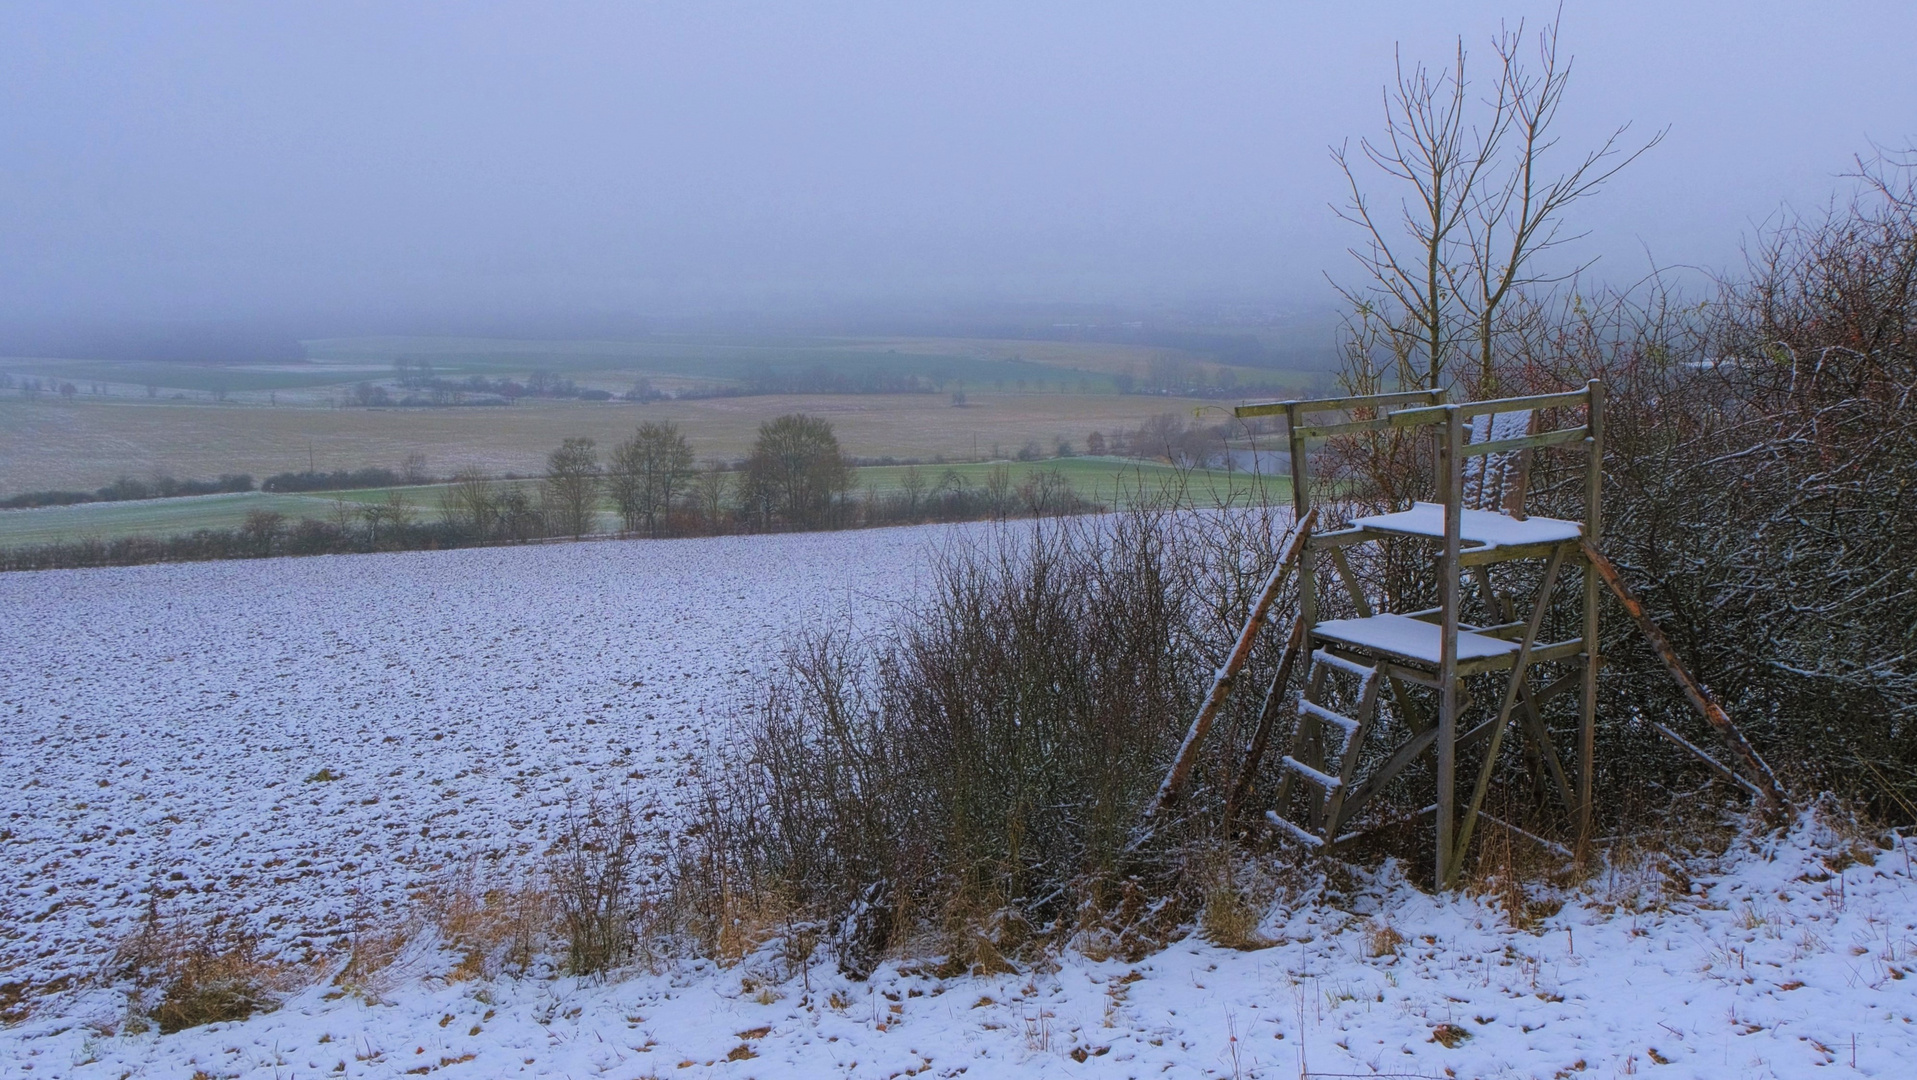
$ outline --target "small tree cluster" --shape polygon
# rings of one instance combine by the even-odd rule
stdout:
[[[641,423],[633,437],[620,444],[613,452],[608,480],[609,491],[628,531],[644,531],[648,536],[659,537],[671,510],[686,494],[692,479],[694,456],[688,442],[670,421]]]
[[[778,523],[800,528],[830,523],[842,513],[844,500],[852,485],[852,469],[828,421],[803,414],[788,414],[763,424],[743,473],[742,499],[750,514],[754,515],[763,529]]]

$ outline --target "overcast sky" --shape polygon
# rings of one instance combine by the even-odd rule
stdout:
[[[1341,195],[1327,144],[1376,131],[1394,49],[1442,62],[1460,33],[1482,63],[1501,18],[1549,17],[1550,5],[1457,3],[725,4],[63,3],[0,8],[0,319],[663,311],[841,302],[1026,300],[1177,304],[1218,299],[1285,305],[1327,304],[1326,270],[1344,276],[1348,236],[1326,206]],[[1564,44],[1578,61],[1566,111],[1566,145],[1583,145],[1617,122],[1671,135],[1577,217],[1610,276],[1636,276],[1648,251],[1662,263],[1725,266],[1742,235],[1781,206],[1820,207],[1855,153],[1917,140],[1917,6],[1906,2],[1572,2],[1565,12]]]

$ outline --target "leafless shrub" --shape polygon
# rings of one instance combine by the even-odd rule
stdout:
[[[1263,507],[1198,513],[1172,495],[1111,517],[1050,519],[1007,526],[944,554],[934,586],[918,608],[870,639],[820,633],[794,646],[787,672],[740,733],[745,751],[718,769],[699,841],[680,853],[681,879],[711,912],[772,909],[828,925],[842,968],[858,976],[910,937],[929,931],[957,964],[990,969],[1076,936],[1129,950],[1138,934],[1118,924],[1128,918],[1164,935],[1200,910],[1206,882],[1186,872],[1192,853],[1217,841],[1211,834],[1257,695],[1247,693],[1212,744],[1184,818],[1141,835],[1138,820],[1282,539],[1282,522]],[[1276,658],[1260,649],[1249,678],[1269,677]]]
[[[549,873],[558,924],[567,946],[567,966],[574,974],[591,974],[605,971],[633,959],[649,905],[641,893],[638,877],[640,825],[629,800],[623,796],[590,796],[583,805],[569,806],[558,840],[549,854]]]

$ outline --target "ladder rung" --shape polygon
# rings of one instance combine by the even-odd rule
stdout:
[[[1267,810],[1266,815],[1267,820],[1300,843],[1313,848],[1323,848],[1324,840],[1318,836],[1282,817],[1274,810]]]
[[[1312,657],[1314,661],[1366,679],[1376,677],[1377,667],[1363,664],[1337,656],[1323,649],[1313,650]]]
[[[1341,728],[1347,737],[1357,729],[1359,721],[1309,701],[1301,696],[1298,702],[1299,715],[1310,715],[1331,723]]]
[[[1342,783],[1340,779],[1300,762],[1289,754],[1282,759],[1284,765],[1292,769],[1305,779],[1329,791],[1342,787]]]

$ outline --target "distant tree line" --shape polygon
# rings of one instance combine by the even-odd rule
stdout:
[[[1109,437],[1095,431],[1087,440],[1087,449],[1094,454],[1109,454],[1170,463],[1181,468],[1231,468],[1233,452],[1232,441],[1249,435],[1261,451],[1284,451],[1288,444],[1282,435],[1273,434],[1270,426],[1255,420],[1248,426],[1242,422],[1198,423],[1174,413],[1167,412],[1154,415],[1135,428],[1115,430]]]
[[[93,539],[0,549],[0,570],[47,569],[159,562],[450,548],[584,537],[597,532],[603,507],[615,514],[623,535],[657,537],[830,529],[1086,513],[1104,508],[1082,497],[1058,469],[1031,471],[1019,478],[1003,463],[970,484],[959,470],[905,467],[898,491],[859,489],[852,462],[842,451],[829,421],[795,412],[763,424],[750,454],[741,464],[698,463],[689,443],[673,422],[645,422],[601,461],[594,439],[567,439],[548,456],[545,474],[536,480],[493,479],[471,469],[459,471],[441,491],[435,513],[425,513],[395,489],[379,502],[336,498],[327,516],[293,519],[275,511],[254,511],[235,529],[204,529],[176,536]],[[337,478],[364,481],[359,487],[395,487],[400,475],[369,468],[348,473],[283,474],[302,484],[322,476],[329,490],[346,490]],[[318,487],[277,486],[273,476],[266,490],[322,490]]]
[[[545,370],[534,371],[523,382],[507,377],[491,379],[476,374],[460,379],[441,378],[435,374],[430,361],[401,357],[394,362],[396,388],[405,393],[396,393],[384,385],[368,380],[355,384],[348,399],[350,403],[363,407],[435,407],[510,404],[521,398],[572,399],[596,401],[610,400],[615,396],[609,391],[579,387],[574,381]]]
[[[58,393],[65,399],[71,401],[78,393],[78,387],[70,381],[57,380],[51,378],[44,380],[36,376],[28,376],[17,379],[10,374],[0,373],[0,389],[17,389],[22,397],[30,399],[35,398],[42,393]]]
[[[547,371],[535,371],[523,382],[505,377],[490,379],[475,374],[458,380],[436,377],[429,361],[400,358],[394,364],[398,392],[368,380],[355,385],[348,400],[362,407],[402,407],[510,404],[521,398],[570,399],[593,401],[622,400],[641,403],[669,399],[685,400],[784,394],[876,394],[937,393],[947,380],[929,376],[879,371],[844,373],[820,364],[801,371],[781,371],[764,364],[754,367],[736,384],[688,388],[669,393],[656,388],[650,379],[640,378],[629,391],[616,395],[607,390],[581,388],[572,380]]]
[[[693,391],[679,396],[686,397],[717,396],[746,396],[784,394],[894,394],[939,392],[944,381],[930,376],[882,371],[867,371],[854,374],[833,370],[822,363],[802,371],[779,371],[763,364],[748,371],[739,385],[706,391]]]
[[[382,467],[365,467],[352,470],[284,472],[267,477],[260,485],[260,490],[277,493],[291,493],[392,487],[433,482],[431,477],[416,476],[409,479],[405,473]]]
[[[97,502],[138,500],[249,491],[254,489],[254,480],[249,474],[223,474],[215,480],[178,480],[164,475],[143,481],[123,476],[112,483],[91,492],[68,490],[48,490],[22,493],[0,500],[0,510],[69,505]]]

